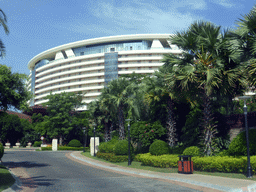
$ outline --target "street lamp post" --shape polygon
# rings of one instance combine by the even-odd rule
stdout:
[[[127,122],[128,120],[128,166],[131,165],[131,159],[130,146],[130,123],[131,119],[126,119]]]
[[[94,157],[95,155],[95,131],[96,127],[95,129],[96,124],[95,123],[93,124],[94,128]]]
[[[250,164],[250,160],[249,145],[249,133],[247,119],[247,112],[246,99],[248,99],[252,97],[250,96],[241,96],[237,98],[245,100],[244,101],[244,105],[243,110],[244,108],[245,121],[246,135],[247,151],[247,178],[252,178],[252,169]]]
[[[85,135],[86,127],[84,127],[82,128],[84,135],[84,147],[83,152],[85,152]]]

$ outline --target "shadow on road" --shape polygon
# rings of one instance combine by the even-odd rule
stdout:
[[[6,162],[1,163],[5,166],[9,168],[28,168],[41,167],[45,167],[50,165],[47,164],[42,164],[34,163],[30,161],[15,162],[11,161],[4,161]]]

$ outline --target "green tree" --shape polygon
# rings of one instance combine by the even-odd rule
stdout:
[[[128,113],[129,118],[131,118],[139,115],[138,112],[135,102],[136,94],[139,87],[134,83],[130,83],[126,78],[117,78],[119,79],[115,79],[108,83],[108,87],[103,89],[102,94],[104,95],[104,99],[109,101],[107,102],[112,103],[113,108],[117,107],[118,114],[119,134],[119,136],[121,140],[125,139],[125,130],[124,125],[125,111],[129,112]]]
[[[184,94],[189,94],[188,98],[192,104],[200,103],[203,107],[203,115],[202,124],[203,130],[202,145],[204,154],[208,155],[212,154],[216,146],[214,136],[216,133],[216,123],[213,118],[212,107],[211,103],[213,98],[219,96],[226,96],[230,98],[230,91],[240,91],[246,84],[245,78],[244,78],[239,70],[238,60],[236,58],[236,53],[231,51],[231,47],[227,32],[221,33],[220,27],[208,22],[196,22],[191,25],[187,31],[180,33],[178,33],[171,38],[172,43],[177,45],[185,51],[182,58],[180,58],[172,54],[165,57],[165,63],[172,69],[165,78],[171,88],[180,88]]]
[[[150,104],[154,101],[157,101],[164,100],[166,104],[165,105],[167,112],[166,124],[167,132],[167,138],[169,146],[174,147],[177,140],[176,127],[176,122],[174,112],[174,101],[173,103],[174,95],[174,91],[173,89],[171,93],[167,87],[163,77],[161,73],[155,73],[156,77],[148,77],[146,81],[145,79],[147,85],[146,87],[147,91],[145,93],[145,97],[146,101]]]
[[[11,145],[16,145],[14,144],[18,141],[16,140],[21,140],[21,139],[24,135],[24,127],[23,127],[19,117],[16,115],[10,115],[4,112],[0,112],[0,131],[1,139],[6,142],[8,140],[10,141]]]
[[[70,112],[74,111],[74,109],[79,107],[83,105],[82,101],[82,97],[81,93],[71,93],[61,92],[63,93],[53,95],[52,93],[44,98],[48,99],[50,100],[42,105],[47,106],[47,111],[49,115],[50,116],[44,116],[44,120],[43,124],[47,125],[47,133],[51,138],[56,137],[60,137],[60,145],[62,145],[62,143],[63,137],[67,136],[72,129],[73,129],[72,125],[73,117]]]
[[[22,107],[27,106],[27,102],[32,96],[30,92],[26,89],[25,85],[25,81],[28,77],[24,74],[12,73],[10,68],[5,65],[0,65],[0,109],[4,110],[5,111],[12,107],[19,109],[24,108]]]

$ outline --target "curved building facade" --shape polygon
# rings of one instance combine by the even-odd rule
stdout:
[[[30,60],[28,64],[30,71],[28,86],[29,90],[33,93],[35,97],[30,103],[31,106],[35,105],[39,105],[48,101],[44,97],[51,93],[72,92],[77,92],[81,91],[86,93],[83,98],[84,103],[89,103],[97,98],[101,93],[101,91],[108,82],[116,78],[122,74],[130,74],[133,72],[143,74],[152,74],[162,65],[161,60],[163,58],[163,54],[172,53],[179,55],[183,52],[177,48],[177,46],[171,44],[169,40],[170,34],[138,34],[134,35],[128,35],[104,37],[79,41],[63,45],[50,49],[39,54]],[[86,106],[84,106],[76,110],[86,110]]]

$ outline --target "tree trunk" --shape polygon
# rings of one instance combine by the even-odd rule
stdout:
[[[120,140],[124,140],[125,139],[124,126],[124,121],[123,108],[122,103],[118,108],[118,113],[119,113],[118,117],[119,121],[119,136]]]
[[[202,123],[203,131],[201,143],[203,148],[203,153],[207,156],[211,156],[215,149],[214,136],[217,132],[216,127],[211,109],[211,103],[210,98],[205,92],[202,94],[203,106],[203,116]]]
[[[112,135],[113,127],[113,123],[111,122],[109,133],[109,135],[110,141],[112,139]]]
[[[105,132],[104,136],[105,142],[108,142],[109,140],[109,136],[108,123],[104,122],[105,126]]]
[[[173,110],[173,106],[174,104],[170,97],[168,97],[167,103],[167,107],[168,115],[166,125],[167,123],[167,137],[169,146],[174,147],[175,145],[176,140],[177,142],[176,133],[176,123],[174,117]]]

